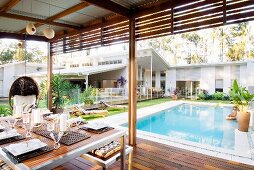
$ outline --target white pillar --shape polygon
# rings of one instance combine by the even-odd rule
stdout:
[[[140,66],[140,74],[139,72],[140,76],[140,81],[143,81],[142,76],[143,72],[142,74],[142,66]]]
[[[88,87],[88,75],[86,75],[85,79],[86,81],[85,80],[86,90]]]
[[[161,76],[160,71],[156,71],[155,78],[155,85],[156,89],[159,89],[157,90],[161,89],[161,83],[160,78],[161,80],[160,76],[160,74]]]

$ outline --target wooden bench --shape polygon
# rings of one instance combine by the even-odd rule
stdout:
[[[118,153],[114,155],[115,156],[109,158],[105,160],[103,160],[97,157],[93,156],[89,154],[84,154],[80,156],[80,157],[97,164],[98,165],[102,166],[103,168],[103,170],[105,170],[111,165],[117,161],[120,157],[121,152],[118,152]],[[132,168],[133,149],[133,147],[126,145],[125,154],[126,155],[128,155],[128,170],[131,170]]]

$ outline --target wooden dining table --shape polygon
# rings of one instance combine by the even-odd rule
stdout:
[[[112,130],[105,132],[101,134],[96,134],[88,132],[84,130],[80,130],[77,132],[86,134],[91,136],[90,138],[86,139],[74,144],[67,146],[62,143],[59,149],[53,150],[35,157],[26,160],[20,163],[16,163],[1,149],[6,146],[12,143],[5,144],[0,146],[0,158],[8,164],[11,168],[15,169],[26,170],[35,169],[39,169],[43,170],[52,169],[69,161],[80,156],[80,155],[85,154],[92,150],[102,146],[111,142],[115,140],[120,140],[121,146],[120,154],[121,164],[121,169],[125,169],[125,151],[126,145],[125,141],[126,135],[126,131],[113,129]],[[44,142],[49,146],[53,147],[54,141],[48,138],[32,133],[32,138],[35,139],[39,139]],[[22,128],[16,128],[19,133],[25,134],[25,130]],[[23,140],[14,142],[13,143],[16,143],[31,139],[31,137]]]

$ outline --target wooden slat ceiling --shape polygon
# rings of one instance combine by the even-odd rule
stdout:
[[[66,6],[61,10],[57,10],[49,17],[39,20],[34,20],[32,16],[18,16],[37,21],[36,26],[40,26],[44,24],[52,24],[62,28],[58,29],[57,36],[51,42],[52,54],[66,53],[95,47],[111,45],[118,43],[128,42],[129,36],[129,18],[134,17],[136,24],[136,39],[141,40],[175,34],[207,28],[215,27],[219,26],[252,20],[254,19],[254,0],[76,0],[71,3],[64,0]],[[8,12],[14,5],[14,9],[19,4],[18,0],[10,0],[0,10],[0,16],[8,17]],[[71,15],[76,14],[82,10],[82,14],[91,6],[95,10],[85,12],[85,16],[94,16],[89,20],[82,20],[83,15],[74,18],[81,21],[73,24],[72,20],[67,18]],[[51,0],[56,6],[59,0]],[[19,32],[24,33],[23,27]],[[16,18],[12,16],[17,14],[10,14],[10,17]],[[66,22],[60,22],[62,18]],[[34,0],[41,3],[41,0]]]

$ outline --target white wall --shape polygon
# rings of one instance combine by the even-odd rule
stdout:
[[[151,71],[147,69],[146,68],[144,75],[144,86],[147,87],[151,87]]]
[[[7,97],[9,95],[9,91],[12,84],[14,80],[15,69],[14,65],[10,65],[12,66],[8,66],[4,67],[3,85],[3,96],[1,97]]]
[[[254,64],[253,62],[249,62],[248,61],[246,70],[247,74],[246,79],[246,84],[249,86],[247,86],[251,93],[254,93]]]
[[[159,90],[160,88],[161,90],[161,75],[160,71],[156,71],[155,76],[155,88]]]
[[[209,94],[210,93],[211,94],[215,92],[215,67],[203,67],[202,66],[201,71],[200,88],[203,89],[207,90]]]
[[[171,69],[167,71],[166,72],[166,80],[165,91],[165,95],[170,95],[168,89],[172,90],[171,91],[175,89],[176,87],[176,69]]]
[[[245,65],[241,65],[240,68],[240,82],[241,86],[242,86],[246,87],[247,85],[247,71],[246,73],[247,69],[247,66]]]
[[[93,84],[93,82],[98,81],[106,80],[110,80],[110,81],[106,81],[102,83],[102,88],[112,88],[114,83],[110,82],[111,80],[115,80],[115,81],[122,76],[127,80],[127,82],[125,86],[128,87],[127,85],[128,81],[128,76],[127,72],[128,70],[126,66],[125,68],[117,70],[102,73],[98,74],[92,75],[87,76],[89,77],[89,84]]]
[[[223,91],[224,93],[228,93],[230,91],[231,83],[231,73],[230,66],[225,66],[224,68],[223,83]]]

